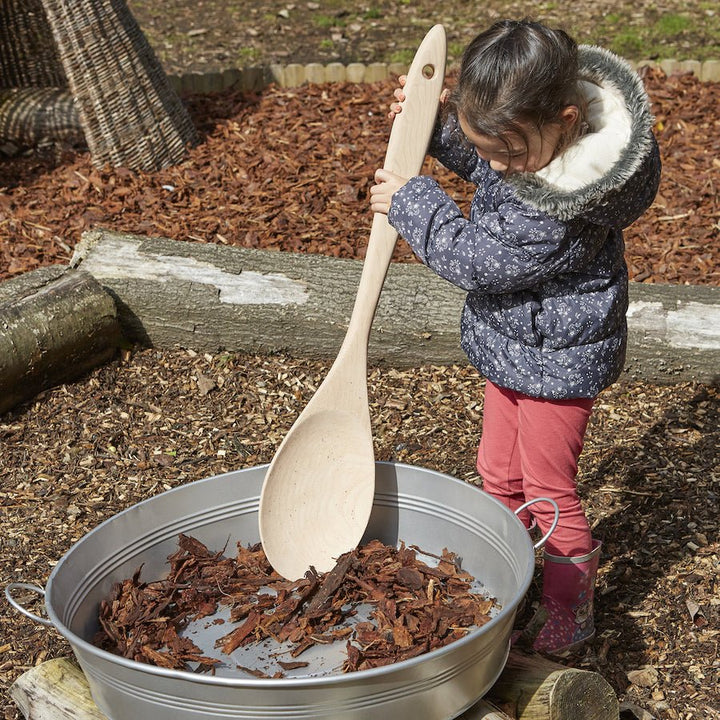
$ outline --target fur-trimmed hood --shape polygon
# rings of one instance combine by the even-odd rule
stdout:
[[[602,48],[584,45],[579,47],[581,87],[587,101],[589,132],[540,171],[512,176],[507,181],[515,187],[519,198],[538,209],[562,220],[580,216],[600,223],[623,227],[631,223],[639,214],[637,208],[629,207],[618,190],[635,177],[650,154],[653,143],[652,127],[654,121],[643,84],[639,76],[625,60]]]

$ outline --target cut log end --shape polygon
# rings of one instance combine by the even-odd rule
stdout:
[[[536,653],[515,647],[511,652],[504,671],[486,697],[503,708],[511,708],[515,716],[522,720],[619,720],[619,703],[611,686],[599,673],[563,666]]]
[[[609,684],[596,673],[588,671],[573,669],[561,672],[554,685],[550,698],[551,713],[549,718],[573,718],[579,720],[586,718],[590,720],[617,720],[619,713],[619,706],[617,698]]]
[[[69,270],[36,286],[25,277],[22,282],[10,280],[5,283],[0,298],[0,413],[5,412],[21,402],[52,386],[78,377],[92,368],[109,361],[123,340],[114,300],[90,274],[77,270]]]

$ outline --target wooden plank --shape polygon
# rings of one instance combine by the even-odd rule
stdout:
[[[179,346],[208,351],[287,352],[297,356],[334,359],[344,336],[359,280],[362,262],[314,255],[277,252],[190,243],[97,230],[85,233],[70,264],[88,271],[117,298],[122,325],[136,340],[159,347]],[[629,337],[626,377],[661,383],[684,381],[716,382],[720,363],[720,288],[676,285],[630,284]],[[459,318],[466,294],[418,264],[391,264],[377,310],[369,343],[369,361],[407,367],[425,364],[467,364],[467,360],[459,344]]]

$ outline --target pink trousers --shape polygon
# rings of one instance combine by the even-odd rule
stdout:
[[[483,479],[483,489],[514,511],[527,500],[539,497],[549,497],[557,502],[560,513],[558,525],[544,547],[550,554],[571,557],[585,555],[592,550],[591,532],[576,489],[578,461],[594,399],[550,400],[532,397],[499,387],[489,381],[486,385],[482,434],[478,452],[477,469]],[[550,527],[555,513],[550,503],[536,503],[522,513],[520,518],[528,527],[531,522],[530,512],[544,534]]]

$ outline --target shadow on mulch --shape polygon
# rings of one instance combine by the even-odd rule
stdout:
[[[688,672],[688,664],[678,660],[689,642],[711,642],[713,634],[703,635],[703,631],[720,626],[720,611],[713,601],[712,550],[720,540],[716,518],[720,488],[712,472],[720,442],[718,423],[720,406],[708,387],[717,386],[717,378],[711,385],[699,387],[681,403],[670,407],[632,443],[620,440],[582,482],[582,493],[595,508],[594,534],[604,541],[602,567],[596,600],[597,637],[592,665],[609,679],[619,693],[627,690],[629,683],[626,673],[616,668],[670,662],[663,672],[673,676],[683,692],[705,695],[711,706],[720,702],[717,686],[711,682],[698,689],[698,673]],[[690,603],[699,602],[703,609],[693,612]],[[709,644],[705,649],[709,659],[715,652]],[[677,602],[677,595],[684,597],[684,603]]]

